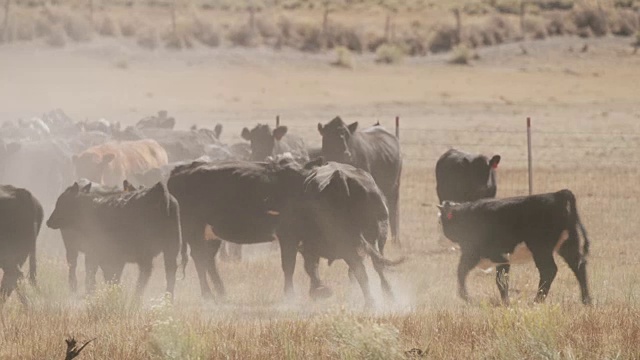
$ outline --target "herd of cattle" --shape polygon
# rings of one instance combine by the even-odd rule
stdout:
[[[226,292],[216,265],[216,255],[224,244],[237,244],[229,249],[239,255],[239,245],[279,242],[286,295],[293,294],[293,275],[298,251],[302,254],[313,298],[329,297],[332,292],[319,277],[319,258],[346,261],[351,281],[359,283],[367,305],[374,304],[363,260],[369,255],[387,298],[394,296],[383,269],[399,264],[404,259],[390,260],[383,256],[389,230],[394,241],[399,243],[399,198],[402,158],[398,139],[378,124],[360,130],[357,123],[347,124],[339,117],[317,127],[322,139],[322,149],[308,148],[301,137],[288,133],[287,127],[262,125],[242,130],[243,143],[224,144],[220,139],[223,127],[175,130],[175,120],[162,111],[124,129],[105,120],[74,122],[59,109],[30,120],[4,123],[0,129],[0,184],[0,201],[0,267],[4,272],[0,289],[0,305],[12,293],[22,275],[21,268],[29,257],[29,280],[36,283],[36,240],[46,215],[46,227],[59,231],[66,249],[71,291],[77,291],[76,271],[78,254],[84,252],[86,272],[85,285],[87,293],[94,290],[97,270],[101,269],[105,280],[119,282],[126,263],[137,263],[140,272],[135,294],[141,296],[151,275],[153,259],[163,253],[167,290],[173,297],[179,257],[183,275],[189,252],[197,270],[203,298],[211,298],[210,278],[219,297]],[[496,281],[504,303],[508,302],[508,267],[526,253],[532,256],[541,276],[536,301],[544,300],[557,271],[552,253],[558,252],[567,262],[579,280],[584,304],[590,303],[585,270],[589,241],[577,214],[575,197],[569,190],[518,198],[494,199],[497,193],[496,170],[501,156],[489,158],[450,149],[436,163],[437,192],[440,202],[440,222],[445,236],[460,246],[461,257],[458,269],[459,296],[468,299],[464,281],[469,271],[487,261],[496,266]],[[580,242],[578,227],[585,241]]]

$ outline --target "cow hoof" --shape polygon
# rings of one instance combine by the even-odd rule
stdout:
[[[331,289],[325,286],[321,286],[310,290],[310,296],[315,300],[320,299],[324,299],[329,298],[333,296],[333,293]]]

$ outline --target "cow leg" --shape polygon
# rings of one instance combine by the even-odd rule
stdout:
[[[509,304],[509,298],[508,291],[509,285],[508,281],[509,277],[510,265],[508,264],[496,265],[496,283],[498,288],[500,292],[502,302],[505,306]]]
[[[139,299],[141,298],[148,283],[151,276],[153,264],[152,266],[152,258],[145,258],[138,262],[139,271],[139,275],[136,287],[136,298]],[[173,274],[173,279],[175,284],[175,270],[174,270]],[[177,269],[177,265],[176,264],[174,269]]]
[[[373,265],[376,272],[377,272],[381,282],[381,287],[384,293],[388,300],[394,301],[394,296],[393,292],[384,272],[385,267],[383,263],[372,258]]]
[[[297,250],[296,242],[289,239],[288,236],[282,234],[278,234],[279,239],[280,243],[281,259],[281,263],[284,275],[284,288],[285,296],[289,298],[293,298],[293,276],[295,269],[296,262]]]
[[[309,254],[303,255],[304,261],[304,266],[305,270],[310,278],[310,291],[309,293],[312,299],[316,300],[317,299],[329,298],[333,295],[331,289],[325,286],[320,278],[319,273],[319,262],[320,258],[317,256]]]
[[[240,262],[242,259],[242,244],[228,243],[229,257],[235,262]]]
[[[207,262],[209,258],[206,252],[204,237],[205,224],[198,224],[196,225],[190,224],[183,226],[183,240],[188,242],[190,249],[190,253],[195,265],[200,284],[202,297],[205,299],[213,299],[212,293],[207,280]]]
[[[396,245],[401,245],[399,237],[400,226],[399,203],[399,185],[394,187],[388,199],[389,220],[391,233],[393,241]],[[380,248],[381,254],[384,247],[384,243],[380,243]]]
[[[220,248],[224,245],[222,241],[218,239],[211,241],[207,241],[206,244],[210,258],[208,262],[208,266],[207,270],[209,275],[210,276],[218,296],[222,297],[226,296],[226,291],[224,285],[217,268],[216,256]]]
[[[94,258],[88,254],[85,254],[85,290],[88,294],[92,294],[95,290],[96,284],[96,276],[98,268],[98,264],[95,258]],[[107,278],[103,271],[103,273],[106,281]]]
[[[535,264],[538,269],[540,275],[540,279],[539,283],[538,290],[535,300],[536,303],[544,302],[547,296],[550,289],[552,283],[555,278],[557,271],[557,266],[554,261],[552,252],[547,252],[545,251],[543,255],[539,252],[533,254]]]
[[[167,250],[163,251],[163,256],[165,272],[166,282],[166,292],[170,294],[173,301],[176,279],[176,274],[178,266],[177,263],[178,248],[172,251]]]
[[[568,239],[561,247],[558,252],[561,257],[563,258],[574,273],[579,283],[581,291],[582,301],[584,305],[591,305],[591,299],[588,288],[586,270],[586,261],[580,253],[579,248],[579,241],[577,237]]]
[[[12,293],[16,289],[18,280],[20,276],[19,274],[20,272],[17,266],[11,266],[3,268],[4,273],[2,280],[0,283],[0,304],[3,304],[6,300]]]
[[[459,262],[457,271],[458,289],[458,294],[464,301],[469,301],[469,299],[466,287],[466,278],[468,274],[478,263],[480,259],[471,252],[465,252],[463,251]]]
[[[76,293],[77,289],[77,263],[78,253],[77,249],[71,249],[68,247],[66,251],[66,257],[68,265],[69,270],[68,275],[68,282],[70,289],[72,293]]]
[[[362,290],[365,300],[365,308],[372,308],[375,304],[370,290],[368,278],[362,259],[358,256],[352,256],[346,259],[347,263],[352,270]]]

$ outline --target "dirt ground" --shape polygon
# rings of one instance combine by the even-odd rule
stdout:
[[[201,302],[193,265],[189,265],[186,279],[178,284],[175,309],[146,305],[138,312],[117,305],[121,295],[104,293],[96,300],[67,299],[65,266],[59,244],[41,244],[40,294],[33,295],[37,306],[34,314],[23,310],[14,298],[7,305],[0,334],[0,358],[44,358],[53,351],[62,354],[64,334],[72,334],[83,339],[99,337],[86,351],[86,358],[197,358],[392,358],[400,355],[389,351],[430,348],[430,358],[538,358],[550,353],[550,358],[616,358],[638,358],[639,306],[640,302],[637,203],[640,197],[637,187],[640,140],[640,54],[634,55],[628,39],[563,37],[481,49],[471,66],[448,65],[449,54],[407,59],[401,65],[377,65],[371,56],[357,57],[355,69],[333,67],[334,53],[315,55],[260,49],[224,49],[181,52],[140,50],[137,46],[103,39],[55,50],[21,43],[0,47],[0,120],[30,117],[59,107],[74,119],[103,118],[128,124],[164,108],[178,120],[179,127],[224,125],[223,141],[238,142],[241,128],[263,122],[274,124],[276,116],[311,144],[320,144],[315,125],[339,115],[346,121],[358,121],[363,127],[378,121],[392,130],[395,116],[400,116],[402,145],[405,162],[402,184],[402,247],[390,243],[387,256],[408,255],[408,261],[390,273],[398,298],[395,304],[381,303],[376,313],[362,312],[362,296],[358,288],[350,288],[345,264],[322,265],[322,275],[337,294],[325,302],[311,303],[307,295],[308,281],[300,261],[296,269],[297,298],[293,304],[284,304],[278,254],[259,252],[239,264],[223,263],[219,265],[229,296],[223,304]],[[434,170],[436,158],[450,146],[487,154],[501,153],[498,197],[527,194],[525,118],[533,120],[534,192],[571,188],[577,195],[578,207],[593,244],[588,270],[596,307],[584,310],[579,302],[577,281],[562,262],[546,306],[531,305],[539,275],[532,264],[512,268],[513,309],[491,307],[498,297],[493,276],[474,271],[468,282],[474,304],[466,305],[456,297],[455,272],[458,254],[440,243],[436,224]],[[165,281],[159,263],[146,294],[147,300],[161,296]],[[124,290],[129,293],[136,275],[136,268],[128,268]],[[178,322],[167,328],[154,322],[165,315]],[[371,283],[379,294],[378,278],[369,270]],[[100,315],[104,308],[116,315]]]

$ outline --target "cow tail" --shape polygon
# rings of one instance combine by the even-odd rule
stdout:
[[[367,254],[371,257],[373,262],[381,264],[386,267],[391,267],[396,266],[402,263],[406,260],[404,256],[398,259],[393,260],[387,259],[370,243],[363,238],[362,239],[362,243]]]
[[[583,257],[585,257],[589,254],[590,246],[590,242],[585,228],[581,221],[577,210],[576,199],[573,193],[568,190],[564,190],[565,195],[569,204],[571,226],[573,227],[577,226],[580,230],[581,233],[584,240],[582,251]],[[576,230],[576,236],[577,234],[577,228]]]
[[[179,265],[181,269],[182,273],[182,280],[186,279],[186,267],[188,263],[187,244],[182,235],[181,220],[179,205],[176,200],[175,214],[177,233],[179,239],[181,260]]]

